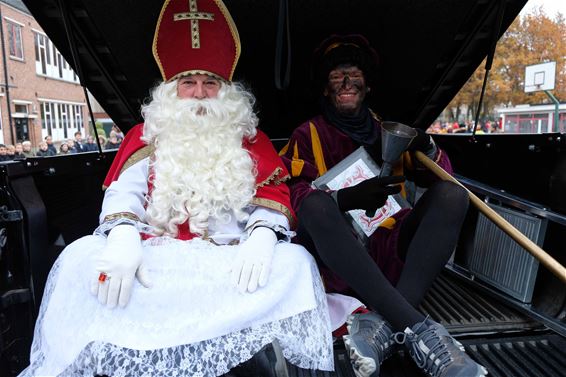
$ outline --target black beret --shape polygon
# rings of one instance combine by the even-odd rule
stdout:
[[[312,76],[318,88],[321,89],[325,87],[327,82],[329,73],[339,65],[350,64],[355,66],[362,70],[364,74],[367,84],[371,84],[375,81],[377,68],[379,61],[379,57],[377,53],[369,44],[367,40],[364,36],[357,34],[351,34],[347,35],[332,35],[321,43],[315,51],[313,57],[312,72]]]

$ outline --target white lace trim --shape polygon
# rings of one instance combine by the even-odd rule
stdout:
[[[149,350],[135,350],[101,341],[89,342],[71,364],[59,369],[60,376],[91,376],[95,374],[106,374],[114,377],[127,376],[151,377],[156,376],[214,376],[226,373],[233,367],[249,359],[261,348],[275,339],[279,341],[285,357],[292,363],[302,368],[324,370],[333,370],[333,358],[332,343],[326,298],[316,265],[312,262],[310,266],[311,270],[316,307],[287,318],[256,325],[213,338],[188,344]],[[43,333],[43,321],[60,273],[62,258],[58,258],[52,269],[46,287],[35,331],[31,352],[31,365],[20,376],[44,375],[58,360],[57,350],[50,350]],[[154,238],[144,242],[144,246],[157,243],[161,245],[181,244],[185,241],[163,238]],[[197,245],[211,245],[200,240]]]

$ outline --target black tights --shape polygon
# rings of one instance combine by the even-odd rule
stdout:
[[[371,308],[379,312],[398,331],[423,320],[424,316],[416,309],[434,280],[448,260],[456,245],[468,205],[468,199],[466,191],[455,184],[443,181],[435,184],[427,190],[401,224],[398,246],[398,253],[406,261],[396,288],[389,282],[363,246],[355,237],[350,227],[332,198],[322,191],[313,192],[304,199],[298,212],[299,224],[299,235],[309,250],[330,269],[343,279],[362,299]]]

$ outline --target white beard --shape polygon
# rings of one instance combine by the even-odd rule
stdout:
[[[220,222],[228,223],[232,212],[238,221],[245,221],[248,215],[244,210],[255,194],[255,166],[247,150],[242,147],[242,140],[254,138],[256,132],[257,118],[253,112],[253,97],[237,85],[223,84],[217,98],[204,100],[180,99],[176,96],[176,82],[161,85],[153,91],[153,101],[141,109],[145,119],[143,140],[156,146],[154,158],[150,164],[153,175],[153,190],[147,206],[147,221],[157,229],[157,234],[177,236],[177,226],[189,220],[190,232],[202,235],[207,230],[209,217],[214,217]]]

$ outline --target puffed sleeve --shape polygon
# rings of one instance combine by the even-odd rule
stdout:
[[[100,225],[95,232],[99,234],[105,234],[112,228],[118,224],[127,223],[134,225],[139,226],[145,222],[145,210],[146,198],[148,191],[149,158],[144,158],[131,166],[124,170],[116,180],[112,182],[106,190],[99,219]]]

